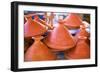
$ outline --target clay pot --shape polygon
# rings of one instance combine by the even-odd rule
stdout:
[[[27,21],[24,25],[24,36],[27,37],[31,37],[39,35],[43,35],[47,30],[47,27],[44,25],[38,22],[39,21],[32,20],[32,17],[30,16],[25,18],[27,18]]]
[[[29,48],[25,54],[25,61],[39,61],[52,60],[56,60],[56,57],[54,53],[53,55],[53,52],[44,44],[39,40],[43,38],[41,37],[37,37],[39,36],[35,37],[34,38],[35,42],[33,43],[31,47],[29,47]]]
[[[89,39],[90,35],[86,30],[86,28],[84,24],[82,25],[80,25],[80,30],[77,34],[76,32],[75,39],[77,41],[79,36],[86,37],[88,38],[86,40],[89,45],[90,40]]]
[[[77,40],[77,44],[73,49],[69,49],[71,50],[65,52],[65,58],[68,59],[86,59],[90,58],[90,49],[88,45],[85,40],[86,40],[86,37],[80,37],[78,41]]]
[[[47,37],[43,40],[46,45],[51,48],[57,50],[61,51],[69,49],[75,46],[75,41],[74,41],[72,36],[69,32],[68,29],[64,26],[65,25],[59,22],[59,25],[49,32],[48,33]]]
[[[81,18],[78,14],[72,13],[71,13],[62,21],[65,23],[65,27],[66,26],[70,29],[75,29],[79,28],[82,23],[82,19]]]

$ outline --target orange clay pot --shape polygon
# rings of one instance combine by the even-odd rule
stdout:
[[[29,48],[25,54],[25,59],[23,60],[28,61],[39,61],[52,60],[56,60],[56,58],[55,54],[53,54],[49,48],[40,41],[41,37],[34,37],[35,42],[33,43],[31,47],[29,47]]]
[[[75,46],[75,41],[74,41],[72,36],[68,31],[68,30],[63,24],[59,22],[59,25],[49,32],[46,38],[43,40],[46,45],[51,48],[55,50],[57,50],[61,51],[69,49]]]
[[[83,36],[81,40],[80,38],[79,41],[77,43],[76,47],[70,50],[65,52],[65,58],[68,59],[86,59],[90,58],[90,49],[88,45],[85,40],[84,38],[83,40]]]
[[[81,17],[78,15],[74,13],[70,13],[63,21],[65,23],[65,27],[66,26],[70,29],[75,29],[79,28],[82,23]]]
[[[89,44],[89,38],[90,34],[86,31],[86,27],[84,25],[80,25],[80,30],[75,36],[75,40],[77,41],[79,36],[86,37],[88,38],[86,40]]]
[[[31,37],[44,34],[47,30],[47,27],[44,25],[34,20],[33,21],[31,16],[29,16],[28,18],[27,16],[27,21],[24,26],[25,31],[24,29],[25,32],[24,35],[26,37]]]

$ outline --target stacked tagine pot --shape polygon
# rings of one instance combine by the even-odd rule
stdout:
[[[68,59],[86,59],[90,58],[90,48],[88,44],[87,43],[88,35],[86,31],[84,31],[84,27],[85,29],[84,25],[81,25],[81,29],[79,33],[77,35],[77,42],[76,46],[72,49],[68,51],[65,52],[65,58]]]
[[[90,36],[89,32],[86,31],[86,27],[85,24],[82,24],[80,27],[79,33],[78,31],[75,36],[75,40],[77,41],[79,36],[87,37],[86,41],[88,44],[89,46],[90,42],[90,38],[89,40]]]
[[[26,37],[32,37],[37,35],[41,35],[45,33],[47,31],[47,27],[44,25],[35,20],[32,20],[32,16],[28,15],[29,16],[26,16],[27,21],[26,22],[24,25],[24,32],[25,30],[24,35]]]
[[[26,61],[35,61],[50,60],[55,60],[56,58],[55,54],[53,54],[49,48],[44,44],[43,44],[41,40],[42,38],[42,36],[40,35],[42,35],[47,31],[47,27],[39,22],[35,20],[32,20],[32,18],[29,14],[29,16],[27,16],[27,22],[25,24],[25,37],[29,37],[33,38],[34,42],[28,49],[25,54],[24,59]]]
[[[46,45],[54,50],[58,51],[62,51],[67,50],[75,46],[75,41],[74,41],[72,36],[69,32],[68,30],[64,25],[62,21],[59,21],[59,23],[57,27],[56,27],[52,30],[51,30],[43,41]]]
[[[41,39],[44,37],[38,36],[32,38],[36,41],[32,44],[33,45],[29,47],[27,52],[25,54],[25,61],[43,61],[46,60],[44,61],[49,60],[56,60],[56,55],[54,54],[53,53],[46,45],[41,42]]]
[[[63,21],[65,25],[69,30],[69,32],[73,35],[74,35],[78,32],[78,28],[79,30],[81,23],[82,25],[82,19],[80,15],[75,13],[69,13]]]
[[[65,26],[66,26],[70,29],[75,29],[80,28],[81,23],[82,25],[82,20],[80,16],[77,14],[73,13],[69,13],[67,17],[62,21],[65,22]]]

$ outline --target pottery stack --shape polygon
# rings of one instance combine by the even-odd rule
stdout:
[[[44,20],[40,18],[39,18],[38,14],[34,13],[33,14],[29,14],[25,15],[24,20],[25,21],[24,28],[24,38],[26,42],[30,43],[30,45],[25,47],[26,48],[25,51],[24,60],[25,62],[30,61],[39,61],[56,60],[60,60],[64,59],[68,60],[73,59],[85,59],[90,58],[90,34],[86,31],[87,27],[85,26],[86,22],[85,24],[79,14],[73,13],[68,13],[68,17],[67,15],[66,18],[62,19],[58,19],[56,26],[54,26],[53,20],[55,17],[55,16],[54,12],[49,12],[52,14],[47,14],[45,11],[44,15],[45,19]],[[74,35],[70,32],[74,30],[75,31],[77,32],[74,32]],[[34,16],[34,19],[31,17]]]

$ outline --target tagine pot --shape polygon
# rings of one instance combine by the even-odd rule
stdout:
[[[83,23],[81,26],[80,24],[80,28],[79,32],[77,32],[75,36],[75,40],[77,41],[79,36],[86,37],[87,37],[86,41],[88,44],[89,45],[90,45],[90,41],[89,37],[90,39],[90,34],[86,31],[86,27]]]
[[[90,48],[88,44],[86,42],[87,37],[82,37],[80,36],[78,41],[77,42],[76,46],[73,48],[67,51],[65,51],[65,58],[68,59],[89,59],[90,57]]]
[[[80,16],[79,15],[74,13],[72,13],[68,14],[68,16],[62,21],[65,23],[65,27],[66,25],[68,29],[76,29],[80,28],[81,23],[82,25],[82,20]]]
[[[31,45],[33,46],[30,46],[25,54],[25,59],[23,59],[27,62],[28,61],[41,61],[52,60],[56,60],[56,56],[46,45],[41,42],[42,37],[38,36],[37,36],[33,38],[35,39],[33,40],[35,40],[33,44]]]
[[[67,50],[75,46],[75,41],[74,41],[72,36],[69,32],[67,28],[66,28],[62,22],[59,22],[58,26],[54,28],[54,29],[49,32],[47,36],[43,41],[47,46],[53,49],[58,51],[62,51]]]
[[[25,18],[27,19],[27,20],[25,24],[24,25],[24,36],[27,37],[31,37],[39,35],[43,35],[47,30],[47,27],[44,25],[35,20],[34,19],[33,21],[31,16],[29,16]]]

